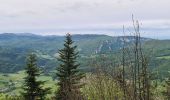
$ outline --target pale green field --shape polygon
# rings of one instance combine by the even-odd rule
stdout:
[[[20,92],[22,92],[22,86],[24,81],[24,77],[26,76],[24,72],[25,71],[19,71],[18,73],[12,74],[6,74],[0,73],[0,93],[3,93],[11,95],[20,95]],[[44,81],[46,81],[44,85],[44,87],[49,87],[51,88],[51,92],[50,96],[53,95],[53,94],[56,90],[57,89],[56,84],[58,82],[54,81],[53,80],[51,76],[49,76],[42,75],[36,79]],[[10,89],[7,91],[2,91],[5,89]],[[9,87],[11,86],[11,83],[14,88]]]
[[[163,56],[161,57],[156,57],[159,59],[165,59],[169,60],[170,58],[170,56]]]

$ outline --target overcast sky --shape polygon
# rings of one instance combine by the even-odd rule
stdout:
[[[139,20],[141,24],[141,29],[145,36],[156,37],[160,38],[170,37],[170,0],[0,0],[0,33],[8,32],[19,33],[23,33],[25,32],[30,33],[34,33],[44,35],[53,34],[58,35],[62,35],[68,32],[75,34],[80,34],[87,33],[94,34],[96,33],[101,34],[116,35],[120,35],[123,24],[129,33],[129,29],[132,25],[132,13],[134,16],[134,18]]]

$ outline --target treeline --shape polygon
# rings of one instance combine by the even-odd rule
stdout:
[[[101,54],[100,58],[96,59],[92,59],[88,64],[93,67],[91,71],[85,74],[79,68],[80,64],[77,62],[78,54],[76,50],[77,46],[74,45],[70,34],[67,33],[63,49],[59,50],[59,57],[57,58],[60,64],[56,69],[56,81],[57,79],[56,86],[57,88],[54,96],[50,97],[46,96],[51,93],[51,88],[55,87],[48,87],[44,88],[45,81],[36,80],[42,73],[38,66],[36,62],[37,62],[36,55],[32,53],[28,56],[27,61],[27,66],[25,70],[27,76],[24,78],[23,89],[19,96],[11,96],[7,95],[3,97],[6,100],[170,100],[170,78],[166,79],[165,82],[164,90],[162,91],[159,90],[158,79],[153,77],[152,73],[149,69],[149,62],[152,54],[152,50],[147,53],[143,50],[140,36],[139,25],[138,21],[133,21],[134,31],[133,36],[134,34],[134,43],[131,45],[127,45],[128,41],[123,37],[123,44],[121,49],[114,59],[108,60],[105,54]]]

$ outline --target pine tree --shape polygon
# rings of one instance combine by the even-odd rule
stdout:
[[[39,69],[36,63],[37,59],[36,61],[36,55],[34,54],[30,54],[27,59],[27,63],[26,72],[27,76],[24,79],[24,83],[23,88],[24,92],[22,94],[25,99],[26,100],[43,100],[45,99],[45,95],[48,94],[48,93],[50,89],[51,88],[47,88],[43,89],[42,87],[45,82],[46,81],[39,81],[38,82],[37,77],[41,74]]]
[[[61,62],[59,67],[57,68],[57,72],[56,74],[59,82],[58,83],[59,88],[56,94],[56,99],[59,100],[81,100],[82,98],[81,94],[80,89],[81,88],[83,84],[80,83],[80,80],[84,77],[84,73],[80,72],[80,70],[78,68],[80,64],[78,64],[76,60],[78,56],[78,52],[76,52],[76,50],[77,46],[73,46],[73,42],[69,33],[68,35],[67,33],[66,38],[64,45],[64,48],[60,50],[59,51],[59,56],[58,60]]]
[[[164,95],[166,100],[170,100],[170,77],[168,77],[166,81],[165,79],[165,85],[166,91],[163,92],[163,96]]]

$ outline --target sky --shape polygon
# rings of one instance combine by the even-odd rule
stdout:
[[[170,0],[0,0],[0,33],[31,33],[43,35],[64,35],[68,32],[75,34],[105,34],[113,36],[122,35],[122,28],[124,25],[126,34],[133,32],[132,25],[133,25],[132,20],[132,13],[135,20],[138,20],[141,28],[141,35],[148,37],[164,39],[169,38],[170,40],[170,8],[169,3],[170,5]]]

